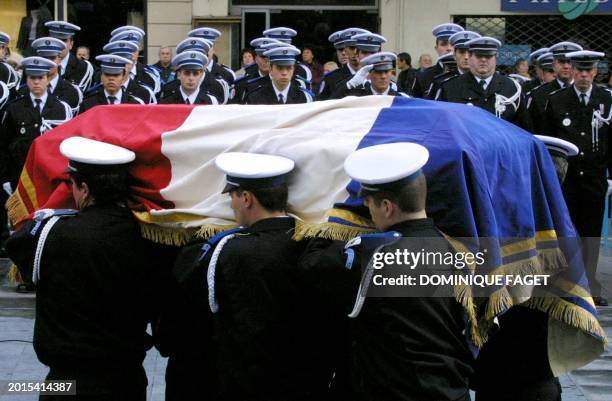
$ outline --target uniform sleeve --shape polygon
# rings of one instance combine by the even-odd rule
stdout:
[[[520,127],[529,132],[534,133],[534,128],[529,115],[526,105],[527,98],[521,92],[520,102],[519,107],[516,113],[515,120],[515,124]]]
[[[39,237],[45,222],[37,222],[30,220],[23,224],[22,228],[10,236],[5,246],[9,257],[16,266],[25,282],[31,282],[35,254]]]
[[[549,99],[546,103],[544,111],[543,121],[541,126],[542,134],[547,136],[558,137],[555,127],[555,119],[553,107]]]

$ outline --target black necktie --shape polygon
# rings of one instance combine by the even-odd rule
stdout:
[[[117,97],[113,96],[108,96],[108,100],[109,104],[113,105],[117,101]]]
[[[486,80],[482,79],[479,83],[483,91],[485,91],[486,87]]]
[[[37,112],[40,117],[42,109],[41,108],[42,100],[37,98],[35,100],[34,98],[35,104],[34,108],[36,112]]]
[[[284,94],[280,93],[278,95],[278,103],[280,104],[284,104],[284,100],[283,95]]]
[[[588,105],[587,104],[586,98],[586,94],[582,93],[580,95],[581,100],[581,104],[584,106]]]
[[[185,104],[189,105],[190,103],[191,105],[189,98],[185,98]]]

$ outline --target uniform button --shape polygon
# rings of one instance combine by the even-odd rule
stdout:
[[[584,156],[584,152],[580,152],[580,156]]]
[[[38,128],[38,124],[34,124],[35,129],[37,126]]]
[[[583,132],[580,133],[581,136],[585,136],[586,134]]]
[[[584,175],[584,172],[582,171],[580,171],[579,175],[582,176]]]

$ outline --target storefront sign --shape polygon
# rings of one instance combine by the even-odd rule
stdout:
[[[501,0],[501,11],[518,12],[560,13],[566,18],[570,20],[589,13],[612,13],[612,0]]]

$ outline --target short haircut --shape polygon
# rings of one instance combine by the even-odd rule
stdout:
[[[270,212],[281,211],[286,211],[288,207],[288,188],[286,184],[277,187],[261,189],[248,189],[238,188],[234,190],[239,196],[245,191],[251,192],[263,208]]]
[[[241,51],[241,57],[246,53],[248,53],[252,55],[254,59],[256,56],[256,52],[251,48],[243,48]]]
[[[90,53],[90,48],[88,46],[82,45],[77,47],[77,52],[79,49],[83,49],[87,50],[88,53]]]
[[[405,52],[402,52],[397,55],[398,60],[401,60],[410,66],[411,66],[411,57],[409,53]]]
[[[382,190],[374,192],[367,191],[367,195],[371,196],[377,207],[385,199],[387,199],[398,206],[401,211],[405,213],[415,213],[425,209],[426,205],[427,190],[426,177],[421,173],[418,177],[408,183],[396,186],[391,186]]]
[[[77,172],[69,172],[69,175],[80,187],[83,183],[87,183],[90,192],[95,204],[100,206],[111,205],[117,203],[125,202],[128,198],[129,190],[130,176],[127,171],[117,171],[117,172],[101,174],[85,174]]]

